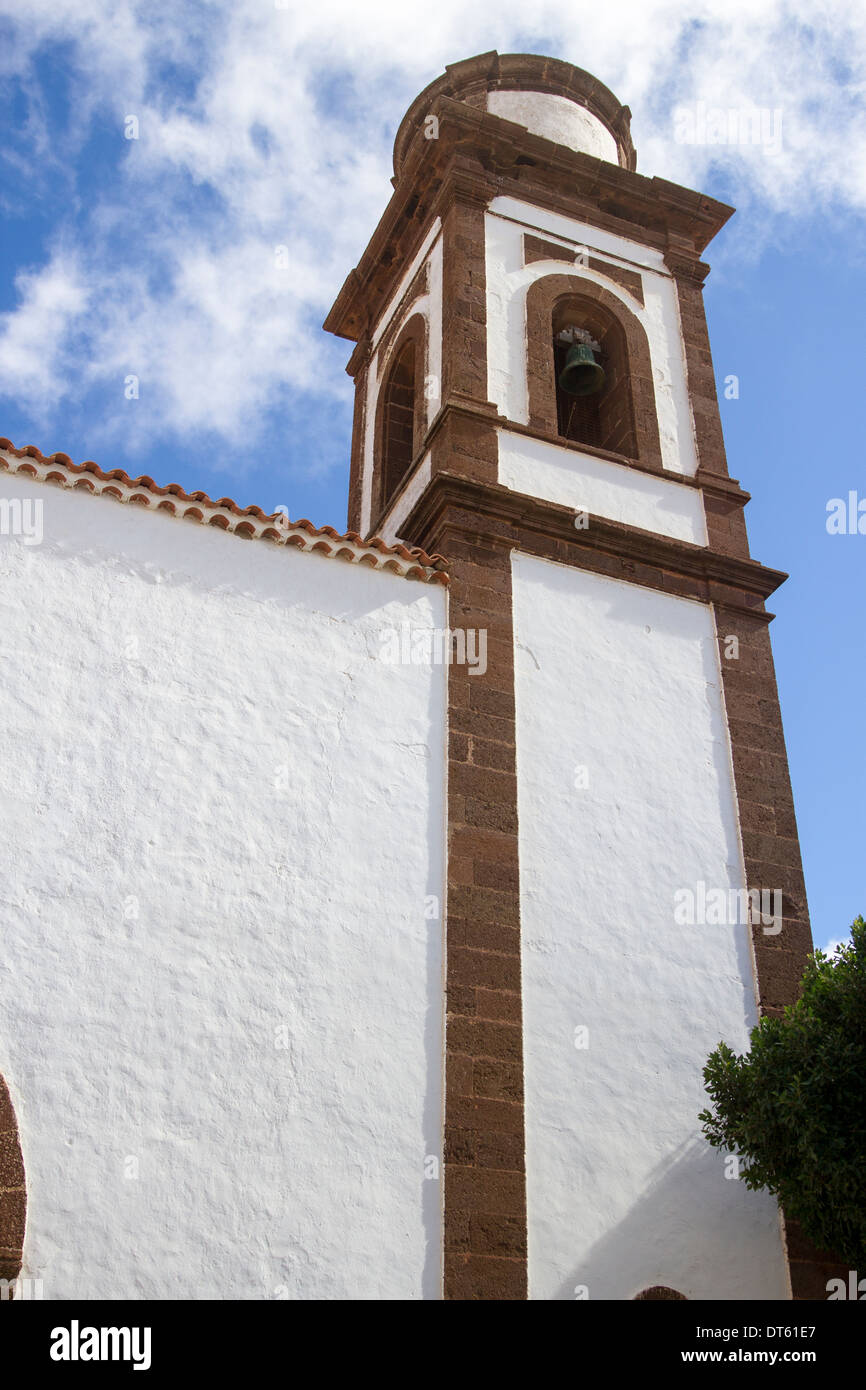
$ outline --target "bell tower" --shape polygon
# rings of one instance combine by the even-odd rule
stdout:
[[[463,1299],[627,1299],[646,1296],[731,1299],[803,1297],[822,1275],[813,1253],[788,1232],[772,1199],[748,1192],[700,1135],[703,1062],[721,1038],[743,1051],[753,1022],[793,1001],[811,940],[765,603],[786,576],[751,559],[743,516],[748,494],[728,475],[702,297],[703,252],[733,210],[699,193],[637,172],[628,111],[596,78],[562,60],[492,52],[452,65],[414,101],[396,133],[392,198],[363,256],[344,284],[324,327],[356,344],[347,368],[356,386],[349,503],[350,528],[440,552],[450,561],[449,628],[485,630],[487,669],[449,665],[443,1233],[444,1297]]]

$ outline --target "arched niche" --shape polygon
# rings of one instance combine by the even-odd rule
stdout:
[[[371,526],[377,526],[406,477],[421,446],[425,429],[424,394],[427,325],[423,314],[415,313],[408,319],[390,347],[382,372],[377,402],[374,439]]]
[[[613,291],[577,274],[554,273],[535,280],[528,290],[526,304],[527,340],[527,376],[530,426],[547,434],[632,459],[650,468],[663,468],[650,351],[646,331],[638,318]],[[572,407],[557,386],[562,363],[555,342],[562,329],[571,326],[586,330],[599,344],[598,358],[605,371],[605,386],[598,396],[578,399],[567,422],[562,413]]]

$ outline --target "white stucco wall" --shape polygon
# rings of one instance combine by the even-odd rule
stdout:
[[[487,94],[487,108],[489,112],[521,125],[538,135],[577,151],[614,163],[618,163],[618,153],[615,139],[605,125],[584,107],[561,95],[531,91],[495,90]]]
[[[390,623],[445,624],[442,589],[234,536],[113,502],[0,474],[0,494],[44,501],[43,544],[0,535],[0,615],[3,826],[0,925],[0,1070],[9,1082],[21,1129],[29,1202],[24,1274],[43,1279],[46,1298],[436,1298],[440,1290],[440,1183],[425,1178],[425,1155],[440,1154],[442,921],[425,918],[428,897],[443,898],[445,669],[382,662],[380,631]]]
[[[498,479],[501,484],[516,491],[698,545],[707,544],[705,519],[701,493],[695,488],[571,449],[562,448],[547,441],[504,430],[498,430],[499,458]]]
[[[725,1158],[702,1141],[697,1114],[707,1104],[700,1069],[720,1038],[743,1051],[757,1016],[746,926],[678,926],[674,920],[675,892],[698,885],[744,889],[730,762],[711,611],[703,605],[518,554],[513,566],[516,656],[517,754],[521,869],[530,1296],[536,1299],[598,1299],[629,1299],[653,1283],[672,1286],[691,1299],[762,1299],[787,1297],[777,1207],[771,1199],[725,1177]]]
[[[697,468],[694,427],[688,390],[684,348],[675,284],[658,251],[513,198],[494,198],[486,215],[486,244],[488,339],[488,396],[506,418],[517,423],[529,424],[529,406],[526,364],[526,295],[531,284],[547,275],[571,273],[605,287],[635,315],[646,330],[654,379],[662,461],[672,471],[694,476]],[[550,235],[562,244],[574,267],[570,271],[563,260],[538,261],[523,266],[523,233]],[[644,302],[643,306],[623,286],[593,266],[573,263],[576,256],[586,258],[588,250],[594,259],[603,259],[640,273]]]

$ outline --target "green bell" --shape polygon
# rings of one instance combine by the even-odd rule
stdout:
[[[560,388],[570,395],[577,397],[589,396],[601,390],[605,379],[605,372],[596,360],[593,350],[587,344],[580,343],[572,345],[569,349],[564,367],[558,379]]]

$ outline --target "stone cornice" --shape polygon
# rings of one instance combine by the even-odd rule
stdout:
[[[707,469],[699,468],[693,480],[694,484],[702,489],[705,494],[744,505],[751,500],[751,494],[743,489],[737,480],[725,475],[714,473]]]
[[[434,475],[423,495],[401,525],[401,533],[419,543],[447,544],[454,538],[470,538],[476,543],[550,554],[560,563],[581,565],[586,550],[616,556],[624,562],[623,578],[639,583],[652,583],[654,587],[668,587],[649,576],[649,569],[701,586],[693,596],[770,621],[773,615],[763,610],[763,603],[788,577],[786,573],[765,567],[755,560],[726,555],[706,547],[665,537],[589,513],[587,528],[576,528],[574,509],[515,492],[499,484],[484,483],[444,470]]]
[[[369,363],[372,352],[372,344],[369,336],[365,335],[359,338],[346,366],[346,373],[354,379]]]
[[[702,288],[704,281],[709,273],[711,267],[706,262],[702,262],[694,253],[668,247],[665,253],[665,263],[677,279],[685,281],[698,288]]]

